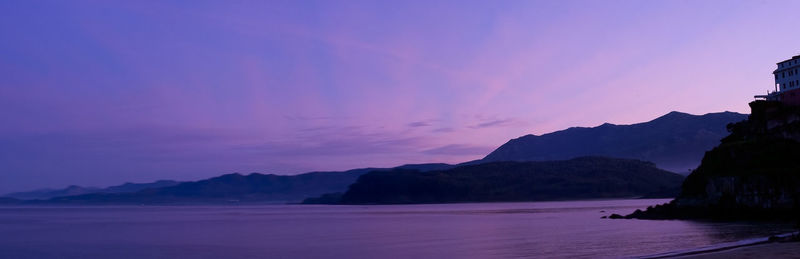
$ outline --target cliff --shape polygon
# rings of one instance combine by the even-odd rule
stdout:
[[[723,139],[719,145],[705,154],[699,167],[688,176],[682,185],[681,194],[674,200],[667,204],[650,208],[645,211],[638,211],[625,217],[646,219],[697,218],[726,219],[758,219],[795,218],[800,210],[800,107],[786,106],[778,102],[762,101],[750,102],[752,112],[748,120],[728,125],[729,136]]]

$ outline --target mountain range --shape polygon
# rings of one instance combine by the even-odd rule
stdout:
[[[208,202],[298,202],[304,199],[331,193],[342,193],[361,176],[369,172],[381,171],[425,172],[454,170],[460,167],[509,161],[558,161],[587,156],[614,157],[654,162],[657,167],[675,172],[682,173],[696,167],[705,152],[715,146],[727,134],[726,125],[746,119],[748,115],[729,112],[713,113],[698,116],[679,112],[672,112],[651,121],[629,125],[604,124],[593,128],[575,127],[538,136],[528,135],[508,141],[482,159],[454,165],[438,163],[405,165],[393,168],[367,168],[338,172],[314,172],[297,175],[251,174],[247,175],[229,174],[204,180],[189,182],[161,181],[145,184],[126,184],[104,188],[72,186],[62,189],[12,193],[4,196],[21,200],[44,200],[60,203],[185,203]],[[492,167],[466,167],[472,172],[482,168],[488,170]],[[519,166],[506,164],[511,171]],[[499,176],[509,175],[486,172]]]
[[[575,127],[541,135],[527,135],[508,141],[482,159],[470,163],[481,163],[499,161],[537,161],[560,160],[583,156],[599,156],[636,159],[653,162],[660,168],[681,174],[687,174],[699,165],[704,153],[719,144],[721,139],[729,134],[726,128],[727,124],[739,122],[746,119],[748,115],[730,112],[712,113],[698,116],[679,112],[671,112],[648,122],[628,125],[616,125],[607,123],[596,127]]]
[[[62,189],[43,189],[31,191],[10,193],[3,196],[23,200],[39,200],[48,199],[56,197],[71,196],[95,193],[119,193],[136,192],[144,189],[166,187],[179,184],[179,182],[170,180],[161,180],[151,183],[126,183],[121,185],[111,186],[106,188],[84,187],[72,185]]]
[[[298,202],[306,198],[318,196],[327,193],[344,191],[362,175],[368,172],[389,170],[393,168],[363,168],[339,172],[314,172],[296,175],[282,175],[253,173],[246,175],[233,173],[198,181],[180,183],[170,186],[158,188],[150,188],[132,192],[118,193],[99,192],[86,194],[51,198],[46,203],[132,203],[160,204],[215,203],[250,202],[275,203]],[[425,171],[453,167],[446,164],[414,164],[395,167],[399,169]]]

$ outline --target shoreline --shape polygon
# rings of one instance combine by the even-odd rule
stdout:
[[[383,206],[426,205],[442,205],[465,204],[504,204],[511,203],[515,204],[520,203],[553,203],[564,202],[609,201],[642,200],[664,200],[668,201],[675,198],[644,198],[638,197],[587,198],[588,199],[541,200],[519,201],[485,201],[438,203],[404,203],[390,204],[386,203],[370,204],[318,204],[297,202],[279,201],[274,202],[270,201],[258,202],[177,202],[151,203],[140,203],[130,202],[126,203],[104,202],[88,202],[84,203],[76,202],[41,202],[41,200],[33,200],[35,202],[28,202],[32,200],[26,200],[21,203],[0,204],[0,208],[19,208],[42,207],[100,207],[109,206],[132,207],[148,206],[165,207],[174,206],[178,207],[185,206],[251,206],[274,205],[288,205],[311,206],[319,205],[328,206]]]
[[[756,238],[724,243],[698,248],[685,250],[681,250],[649,255],[633,257],[634,258],[650,259],[669,258],[688,258],[703,257],[714,254],[723,253],[733,253],[733,250],[741,248],[751,248],[767,246],[767,245],[774,244],[797,243],[797,240],[791,240],[791,238],[800,235],[800,232],[792,232],[766,237]]]

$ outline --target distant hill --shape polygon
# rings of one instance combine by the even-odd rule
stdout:
[[[687,174],[699,165],[704,153],[717,145],[727,134],[726,125],[747,119],[748,115],[730,112],[711,113],[700,116],[677,112],[672,112],[651,121],[629,125],[604,124],[593,128],[575,127],[542,135],[528,135],[508,141],[481,160],[466,163],[473,164],[498,161],[537,161],[560,160],[583,156],[600,156],[637,159],[654,162],[660,168],[683,174]]]
[[[462,202],[534,201],[602,198],[645,197],[674,197],[679,191],[683,176],[656,168],[652,163],[637,160],[594,157],[583,157],[562,161],[532,162],[495,162],[463,166],[441,171],[421,172],[410,170],[397,169],[389,171],[374,171],[363,175],[341,196],[332,194],[306,201],[310,203],[375,204],[449,203]]]
[[[38,199],[42,200],[57,197],[72,196],[96,193],[117,193],[134,192],[149,188],[157,188],[177,185],[179,182],[168,180],[162,180],[150,183],[127,183],[120,185],[105,188],[83,187],[74,185],[61,189],[44,189],[25,192],[19,192],[7,194],[3,196],[24,200],[33,200]]]
[[[24,192],[20,192],[10,193],[3,196],[7,197],[24,200],[41,199],[48,199],[53,197],[64,196],[79,195],[96,192],[100,190],[100,188],[84,187],[72,185],[62,189],[42,189]]]
[[[20,203],[21,201],[17,199],[5,197],[0,197],[0,205],[12,205]]]
[[[342,172],[316,172],[290,176],[282,175],[252,173],[248,175],[237,174],[228,174],[204,180],[189,182],[184,182],[173,186],[147,189],[131,193],[95,193],[75,196],[57,197],[47,201],[57,203],[136,203],[153,204],[176,203],[219,203],[242,202],[283,202],[300,201],[306,198],[329,192],[335,192],[344,190],[362,174],[376,169],[369,168],[365,169],[358,169]]]
[[[160,180],[155,182],[149,183],[126,183],[121,185],[113,186],[104,189],[99,192],[106,193],[120,193],[135,192],[150,188],[157,188],[173,186],[180,184],[181,183],[177,181],[167,180]]]
[[[363,168],[339,172],[314,172],[296,175],[281,175],[252,173],[248,175],[236,174],[228,174],[204,180],[189,182],[184,182],[173,186],[144,189],[138,192],[120,193],[94,193],[74,196],[56,197],[46,202],[53,203],[134,203],[157,204],[182,203],[215,203],[248,202],[274,203],[299,202],[306,198],[318,196],[327,193],[342,192],[361,175],[371,171],[391,170],[391,168]],[[435,169],[453,167],[447,164],[409,164],[397,168],[412,168],[424,171]]]

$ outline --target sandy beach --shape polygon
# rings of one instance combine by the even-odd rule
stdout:
[[[701,258],[706,259],[714,259],[751,258],[800,258],[800,242],[787,242],[783,243],[770,243],[736,248],[728,250],[692,255],[673,257],[674,258],[689,259],[687,258],[697,259]]]

